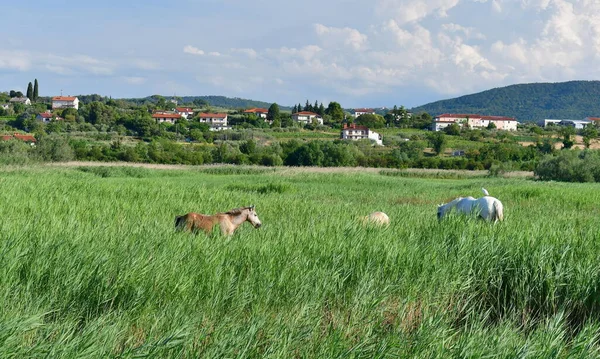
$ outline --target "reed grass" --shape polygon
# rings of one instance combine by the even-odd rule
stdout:
[[[46,169],[40,168],[0,169],[0,338],[0,357],[196,358],[238,357],[242,358],[525,357],[598,357],[600,326],[600,235],[598,186],[591,184],[544,183],[517,179],[491,178],[415,178],[368,173],[291,175],[256,172],[204,173],[196,171]],[[214,213],[254,203],[263,225],[258,231],[245,223],[231,239],[174,232],[174,216],[188,212]],[[482,186],[505,203],[505,223],[492,224],[459,217],[436,221],[436,205],[458,195],[479,197]],[[388,214],[392,222],[388,228],[362,227],[357,218],[377,210]]]

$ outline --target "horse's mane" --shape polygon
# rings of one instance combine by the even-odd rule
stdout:
[[[222,213],[224,214],[233,215],[237,215],[241,214],[244,210],[247,210],[253,208],[250,206],[246,207],[241,207],[229,210],[229,211]]]

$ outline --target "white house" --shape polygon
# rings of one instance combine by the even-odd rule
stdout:
[[[31,105],[31,101],[29,98],[25,97],[14,97],[9,100],[12,103],[21,103],[25,105]]]
[[[159,123],[163,123],[165,122],[173,124],[178,120],[182,118],[181,114],[169,112],[156,112],[152,114],[152,118],[156,120]]]
[[[73,108],[77,110],[79,105],[79,101],[77,97],[65,96],[56,96],[52,98],[52,109],[58,109]]]
[[[468,124],[470,128],[487,128],[492,122],[496,127],[496,129],[501,130],[516,131],[518,123],[515,118],[500,116],[482,116],[478,120],[477,118],[469,119]]]
[[[225,130],[229,129],[227,119],[228,121],[228,115],[225,113],[200,113],[198,116],[199,122],[203,123],[207,123],[210,127],[210,131],[218,131]]]
[[[267,118],[268,110],[263,108],[254,108],[246,110],[242,113],[247,114],[255,114],[257,117],[265,119]]]
[[[501,116],[483,116],[476,114],[450,114],[446,113],[435,117],[433,120],[432,131],[439,131],[453,124],[457,124],[462,127],[467,126],[470,128],[487,128],[492,122],[496,127],[498,129],[514,131],[517,130],[518,121],[514,118]]]
[[[354,117],[356,118],[364,114],[375,114],[375,110],[371,109],[364,108],[360,108],[358,109],[354,109]]]
[[[194,112],[192,108],[186,107],[176,107],[175,112],[181,116],[181,117],[186,119],[191,116],[193,116]]]
[[[292,120],[293,120],[303,125],[307,125],[308,123],[312,123],[314,119],[315,120],[319,123],[317,124],[323,125],[323,118],[319,115],[315,113],[307,111],[303,111],[292,114]]]
[[[382,136],[379,134],[370,130],[368,127],[354,124],[349,125],[345,124],[341,132],[341,139],[346,140],[354,140],[369,139],[374,141],[377,145],[382,145]]]
[[[36,115],[36,120],[40,121],[44,123],[48,123],[52,120],[53,116],[51,113],[47,112],[42,112],[44,113],[38,113],[40,114]]]
[[[570,126],[575,128],[576,129],[582,129],[593,122],[586,120],[563,120],[558,123],[558,125],[563,126]]]
[[[545,128],[549,126],[550,125],[557,125],[564,119],[545,119],[537,122],[538,125]],[[568,121],[570,120],[565,119],[564,120]]]

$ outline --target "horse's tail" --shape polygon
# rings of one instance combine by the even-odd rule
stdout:
[[[185,215],[181,215],[183,216],[176,216],[175,219],[175,228],[180,230],[181,229],[184,227],[185,223]]]
[[[493,205],[494,209],[494,213],[493,218],[494,221],[503,221],[503,206],[501,202],[497,200],[495,200]]]

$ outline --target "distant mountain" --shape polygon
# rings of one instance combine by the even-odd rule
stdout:
[[[544,119],[582,119],[586,117],[600,117],[600,81],[572,81],[560,83],[541,83],[521,84],[498,88],[456,98],[434,102],[411,109],[413,113],[424,111],[434,116],[444,113],[474,113],[484,115],[497,115],[513,117],[520,121],[534,121]]]

